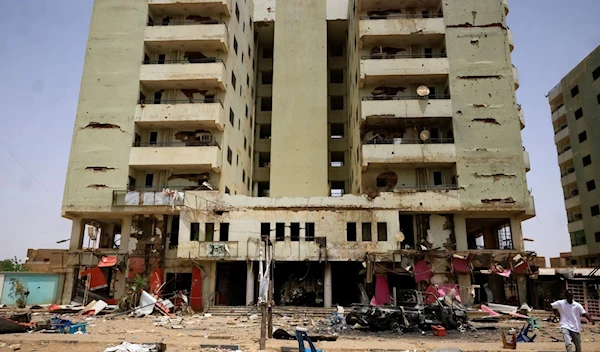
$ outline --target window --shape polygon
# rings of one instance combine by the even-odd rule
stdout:
[[[245,170],[243,170],[242,173],[242,182],[245,183],[246,175]]]
[[[571,244],[573,246],[585,245],[586,243],[585,231],[583,230],[581,230],[570,234]]]
[[[429,18],[429,11],[425,10],[426,11],[422,11],[422,18]]]
[[[236,153],[236,166],[240,165],[239,164],[239,153]]]
[[[339,43],[335,44],[331,44],[330,47],[330,56],[333,57],[342,57],[343,55],[343,44]]]
[[[139,92],[139,104],[144,104],[146,99],[146,96],[141,92]],[[600,98],[600,95],[599,96]]]
[[[592,76],[594,81],[598,79],[599,77],[600,79],[600,66],[598,67],[592,72]]]
[[[178,216],[173,216],[172,219],[171,225],[171,229],[169,241],[169,246],[178,246],[179,232],[179,225],[180,217]]]
[[[600,207],[599,205],[595,205],[590,208],[591,212],[591,215],[594,216],[600,215]]]
[[[241,119],[238,119],[238,130],[241,130]]]
[[[259,167],[270,167],[270,153],[268,152],[260,152],[259,155]]]
[[[225,187],[225,194],[230,194],[230,189],[227,187]]]
[[[600,103],[600,94],[597,95],[597,101],[599,105]]]
[[[251,48],[249,44],[248,47],[248,56],[251,57],[252,57],[251,50]]]
[[[247,77],[247,86],[250,87],[250,78],[248,74]]]
[[[145,187],[152,187],[153,185],[153,176],[155,176],[151,173],[145,175]]]
[[[275,230],[275,237],[276,241],[283,241],[285,238],[285,224],[283,223],[276,223]]]
[[[244,60],[244,54],[242,51],[241,61],[243,64]],[[249,85],[249,80],[248,83]]]
[[[571,96],[574,97],[578,95],[579,93],[579,89],[577,85],[571,89]]]
[[[230,107],[229,121],[232,126],[234,126],[234,124],[235,116],[233,111]]]
[[[592,191],[596,189],[595,180],[591,180],[586,182],[586,186],[588,191]]]
[[[239,8],[237,2],[236,3],[235,10],[235,14],[238,21],[239,22],[240,17],[240,13]]]
[[[576,120],[582,117],[583,115],[583,113],[582,108],[579,108],[579,109],[575,111],[575,118]]]
[[[290,226],[290,235],[291,241],[299,241],[300,239],[300,223],[291,223]]]
[[[379,187],[387,187],[388,183],[388,181],[387,177],[377,177],[376,182],[376,186]]]
[[[199,241],[199,225],[201,224],[197,223],[191,223],[190,236],[190,241]]]
[[[215,228],[214,223],[206,223],[205,226],[205,241],[210,242],[214,241],[214,232]]]
[[[331,96],[330,99],[330,109],[333,110],[343,110],[344,108],[344,97],[342,96]]]
[[[331,159],[330,166],[333,167],[342,167],[344,166],[345,152],[331,152],[330,155],[331,155]]]
[[[227,160],[230,165],[232,164],[232,151],[228,146],[227,151]]]
[[[586,131],[582,131],[584,132],[579,133],[578,138],[580,143],[585,142],[583,141],[587,140],[587,136]]]
[[[330,83],[334,84],[339,83],[343,83],[344,81],[344,70],[341,69],[337,70],[332,70],[334,69],[330,70]]]
[[[262,97],[261,100],[261,111],[272,111],[272,97]]]
[[[588,155],[582,158],[583,165],[584,167],[590,165],[592,162],[591,157],[592,156]]]
[[[347,236],[347,241],[355,241],[357,240],[356,227],[356,223],[354,222],[349,222],[348,221],[346,230]]]
[[[595,240],[596,242],[600,242],[600,232],[596,232],[595,235]]]
[[[248,118],[249,114],[249,109],[248,105],[246,105],[245,112],[245,117]]]
[[[372,223],[362,223],[362,241],[372,241],[371,224]]]
[[[273,58],[273,47],[263,47],[262,58],[267,59],[269,59]]]
[[[229,223],[220,223],[220,233],[219,240],[222,241],[229,241]]]
[[[269,124],[260,124],[259,127],[259,138],[262,139],[270,139],[271,137],[271,125]]]
[[[433,52],[432,48],[425,48],[424,51],[424,57],[427,58],[432,58],[433,56]]]
[[[332,123],[330,126],[330,138],[333,139],[340,139],[344,138],[344,124],[342,123]]]
[[[434,185],[442,185],[443,183],[442,172],[438,171],[435,171],[434,173],[433,171]]]
[[[267,85],[268,85],[272,84],[273,76],[273,71],[261,71],[261,83]]]
[[[261,223],[261,228],[260,233],[261,231],[261,236],[271,237],[270,236],[270,223]]]
[[[234,73],[232,71],[232,76],[231,81],[233,88],[234,90],[236,86],[236,77]]]
[[[157,143],[158,136],[158,132],[150,132],[149,143],[149,145],[156,145]]]
[[[378,222],[377,225],[377,227],[378,241],[387,241],[387,223],[385,222]]]
[[[305,240],[308,241],[314,241],[315,235],[315,223],[305,223]]]
[[[247,139],[248,138],[244,137],[244,145],[243,143],[244,150],[247,150]]]
[[[331,181],[331,186],[330,195],[333,197],[340,197],[344,195],[345,193],[345,182],[343,181]]]
[[[234,40],[233,44],[234,50],[237,56],[238,52],[238,43],[236,38],[234,35]]]
[[[164,54],[159,54],[158,57],[158,64],[165,64],[166,59],[166,55]]]

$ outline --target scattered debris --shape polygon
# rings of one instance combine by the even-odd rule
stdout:
[[[124,342],[120,345],[106,348],[103,352],[162,352],[166,351],[166,344],[162,343],[150,344],[132,344],[128,342]]]

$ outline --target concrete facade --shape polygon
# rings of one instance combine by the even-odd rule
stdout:
[[[81,286],[80,271],[97,264],[104,255],[118,258],[106,294],[119,297],[138,274],[166,282],[165,291],[188,289],[194,309],[215,305],[246,305],[256,300],[259,253],[267,238],[274,257],[274,301],[281,305],[347,305],[361,301],[362,293],[372,294],[374,275],[390,273],[390,288],[425,288],[431,284],[458,284],[467,303],[471,286],[490,283],[499,301],[509,295],[525,300],[524,272],[509,279],[519,289],[505,295],[502,281],[485,273],[490,265],[517,266],[516,254],[525,254],[520,222],[535,215],[533,197],[528,193],[525,176],[530,164],[519,134],[525,122],[515,97],[516,77],[509,54],[513,47],[506,23],[507,2],[499,0],[436,0],[396,2],[373,0],[328,1],[238,0],[136,0],[124,8],[114,0],[96,0],[62,213],[74,221],[64,299],[69,302]],[[424,255],[435,274],[428,282],[414,282],[412,267]],[[451,268],[451,252],[472,261],[474,273],[458,273]],[[105,38],[115,38],[113,57],[127,62],[118,68],[100,52]],[[102,25],[115,15],[136,17],[117,30]],[[110,79],[128,81],[113,92],[101,79],[110,72]],[[118,94],[116,106],[98,100],[96,92],[109,99]]]
[[[597,188],[600,184],[600,168],[597,161],[600,157],[600,126],[597,121],[600,114],[600,47],[598,47],[561,80],[548,94],[548,98],[551,110],[551,118],[555,134],[554,138],[557,150],[569,230],[572,247],[571,251],[573,260],[580,266],[593,267],[600,264],[600,192]]]

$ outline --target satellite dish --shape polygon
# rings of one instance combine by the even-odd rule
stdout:
[[[428,87],[423,85],[422,85],[418,87],[416,91],[418,95],[422,97],[427,96],[430,94],[430,91]]]
[[[402,243],[405,239],[405,235],[401,231],[395,236],[397,241],[400,243]]]
[[[431,134],[430,133],[428,130],[422,130],[419,135],[421,140],[425,141],[429,139]]]

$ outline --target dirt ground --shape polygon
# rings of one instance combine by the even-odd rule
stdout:
[[[260,316],[226,317],[197,315],[191,316],[183,316],[171,321],[159,315],[137,318],[124,316],[112,317],[108,315],[86,318],[76,314],[62,316],[75,322],[84,321],[88,323],[86,334],[60,334],[37,332],[0,335],[0,352],[12,350],[8,346],[20,343],[20,351],[28,352],[39,351],[82,352],[103,351],[106,347],[118,345],[125,341],[132,343],[150,343],[163,342],[167,344],[167,351],[201,351],[210,349],[199,345],[238,345],[243,352],[258,351]],[[339,333],[336,342],[316,342],[317,348],[327,351],[428,351],[443,347],[455,347],[465,351],[502,351],[501,331],[507,332],[512,328],[519,330],[525,323],[517,320],[504,320],[496,324],[475,324],[478,331],[462,333],[455,331],[448,331],[445,337],[433,336],[431,332],[420,333],[416,332],[400,334],[389,332],[373,332],[346,326],[332,326],[327,317],[315,318],[292,316],[274,316],[274,328],[282,328],[292,333],[296,325],[308,328],[311,335]],[[537,335],[534,343],[519,343],[517,349],[523,351],[565,351],[563,342],[553,342],[552,337],[561,338],[558,324],[543,321],[541,328],[532,332]],[[584,351],[600,351],[600,326],[585,325],[582,335]],[[298,350],[296,340],[281,340],[269,339],[266,348],[271,351],[280,351],[282,346],[290,347]],[[38,312],[32,317],[36,321],[49,319],[52,315]],[[496,330],[486,330],[484,325],[496,327]]]

